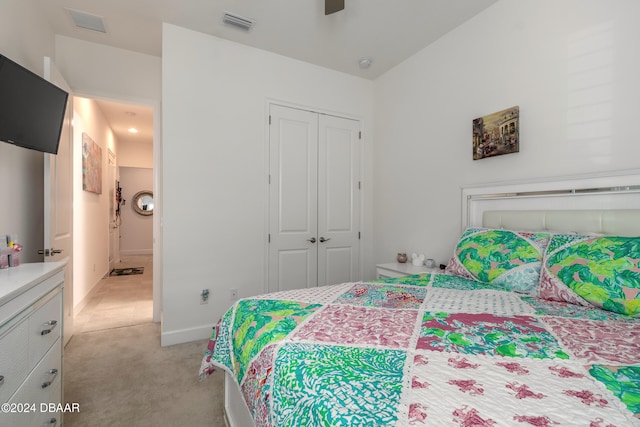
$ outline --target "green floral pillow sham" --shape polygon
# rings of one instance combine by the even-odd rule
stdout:
[[[581,305],[593,305],[614,312],[634,316],[640,315],[640,237],[558,235],[554,235],[548,246],[543,265],[538,296],[544,299],[568,302]]]
[[[537,288],[543,254],[550,238],[550,233],[520,232],[498,229],[476,228],[469,228],[462,235],[458,242],[453,255],[445,271],[450,274],[524,293],[533,293]]]

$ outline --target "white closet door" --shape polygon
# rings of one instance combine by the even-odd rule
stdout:
[[[336,116],[319,115],[318,192],[318,285],[320,286],[358,280],[360,276],[359,265],[360,171],[360,122]]]
[[[317,115],[311,112],[272,105],[270,109],[270,160],[269,223],[270,233],[269,256],[269,291],[278,291],[317,286],[317,182],[318,124]]]
[[[359,241],[360,197],[360,123],[354,120],[280,106],[272,105],[270,109],[269,161],[270,169],[269,202],[269,270],[268,291],[288,290],[360,280]]]

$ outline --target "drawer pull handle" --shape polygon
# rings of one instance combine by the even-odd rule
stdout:
[[[43,336],[48,334],[52,332],[53,330],[57,325],[57,321],[55,320],[51,320],[49,321],[44,323],[44,325],[49,326],[51,327],[48,329],[44,329],[41,331],[41,335]]]
[[[52,369],[50,370],[49,370],[48,374],[53,376],[49,379],[50,380],[43,383],[42,382],[42,387],[43,389],[49,387],[58,375],[58,369]]]
[[[2,375],[0,375],[0,386],[4,384],[4,380],[6,378]]]
[[[58,425],[57,424],[57,419],[55,418],[51,418],[47,423],[47,425],[52,426]]]

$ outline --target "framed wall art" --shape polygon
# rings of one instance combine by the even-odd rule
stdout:
[[[519,152],[519,107],[515,106],[510,108],[478,118],[473,120],[473,159],[476,160],[494,156]]]
[[[84,132],[82,135],[82,175],[83,179],[82,183],[84,191],[92,192],[98,194],[102,193],[102,148],[97,144]]]

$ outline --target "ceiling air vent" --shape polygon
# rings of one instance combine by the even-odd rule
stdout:
[[[84,12],[76,10],[70,9],[66,9],[73,21],[76,27],[104,33],[106,33],[106,29],[105,27],[103,17]]]
[[[234,14],[225,11],[223,18],[223,22],[226,24],[231,25],[244,30],[249,31],[254,24],[254,20]]]

